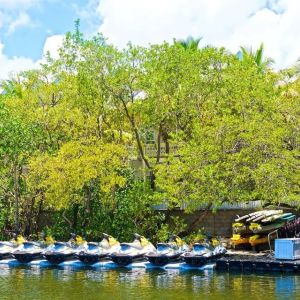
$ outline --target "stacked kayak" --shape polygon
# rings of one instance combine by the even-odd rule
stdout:
[[[188,246],[181,238],[177,236],[173,236],[167,243],[158,243],[157,245],[157,249],[145,255],[145,256],[149,262],[150,262],[154,265],[161,266],[165,265],[169,263],[180,261],[182,260],[182,256],[185,252],[189,251],[189,247]]]
[[[255,212],[242,216],[237,216],[232,226],[233,235],[231,239],[232,245],[235,247],[239,245],[249,245],[255,248],[255,247],[259,245],[268,243],[268,234],[273,231],[281,228],[289,222],[293,221],[297,217],[292,213],[286,213],[281,210],[263,210]]]

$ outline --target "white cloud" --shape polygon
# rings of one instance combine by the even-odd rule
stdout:
[[[8,58],[3,52],[4,45],[0,42],[0,66],[1,64],[0,73],[0,80],[7,79],[8,79],[9,76],[17,74],[18,72],[27,70],[32,69],[35,67],[35,63],[31,59],[23,57],[18,57]]]
[[[40,0],[0,0],[0,9],[9,10],[18,10],[31,7],[36,5],[39,4]]]
[[[150,43],[159,43],[165,40],[170,42],[174,38],[185,38],[190,35],[196,37],[203,37],[202,45],[208,44],[228,47],[232,52],[237,52],[240,46],[251,46],[255,48],[264,41],[266,55],[275,59],[277,67],[285,67],[295,62],[300,57],[300,40],[297,35],[300,27],[300,0],[250,0],[246,1],[236,0],[100,0],[97,11],[102,20],[99,30],[113,43],[123,48],[129,40],[135,44],[146,45]]]
[[[62,35],[53,35],[49,37],[48,37],[45,42],[44,44],[43,51],[43,55],[46,55],[48,51],[49,52],[51,57],[55,59],[57,59],[59,56],[59,48],[62,47],[64,38],[66,36]]]
[[[32,7],[37,7],[41,5],[41,0],[0,0],[0,28],[4,28],[7,34],[12,34],[18,27],[22,27],[30,25],[32,27],[33,23],[28,12],[29,12]]]
[[[0,73],[0,81],[7,79],[12,76],[12,77],[22,71],[40,68],[40,64],[44,62],[42,58],[34,62],[32,59],[24,57],[14,57],[10,58],[5,55],[3,51],[4,47],[4,44],[0,42],[0,66],[1,64]],[[51,58],[58,58],[58,49],[62,46],[64,35],[54,35],[49,37],[45,41],[43,49],[43,55],[46,55],[49,51]]]
[[[8,30],[8,34],[12,34],[18,27],[26,26],[26,25],[30,24],[30,18],[27,13],[23,12],[21,12],[17,18],[9,24]]]

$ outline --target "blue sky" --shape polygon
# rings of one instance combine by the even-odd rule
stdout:
[[[18,25],[14,28],[9,21],[4,23],[0,30],[1,41],[5,46],[4,52],[8,57],[19,56],[24,56],[36,60],[40,58],[42,54],[44,44],[47,37],[58,34],[62,34],[74,29],[74,21],[77,19],[81,19],[82,30],[89,32],[93,31],[100,22],[100,18],[94,20],[94,28],[92,28],[90,19],[88,20],[82,17],[81,12],[88,8],[87,1],[83,0],[71,1],[73,0],[65,1],[45,0],[47,1],[32,1],[32,6],[28,0],[27,5],[18,7],[14,9],[8,9],[4,10],[6,15],[11,17],[14,20],[22,19],[22,16],[28,16],[28,18],[23,18],[23,24]],[[1,7],[1,0],[0,2],[0,9]],[[15,0],[9,0],[13,2]]]
[[[49,50],[54,56],[66,32],[74,30],[74,20],[80,19],[82,32],[88,37],[93,35],[97,32],[102,32],[110,42],[122,48],[129,40],[136,44],[147,46],[150,43],[159,43],[165,40],[171,41],[175,38],[185,38],[189,36],[202,37],[202,46],[208,45],[223,46],[233,52],[237,52],[240,46],[249,46],[258,47],[260,43],[264,42],[266,55],[275,59],[275,69],[290,66],[300,58],[300,41],[298,34],[300,27],[300,0],[294,0],[64,0],[0,0],[0,79],[7,78],[11,75],[24,69],[28,69],[37,67],[45,51]]]

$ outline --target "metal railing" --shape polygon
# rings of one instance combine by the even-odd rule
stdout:
[[[252,201],[248,203],[241,202],[231,203],[224,203],[218,206],[214,206],[210,209],[227,210],[236,210],[245,209],[249,210],[256,209],[262,206],[262,202],[259,200],[255,201]],[[166,201],[163,203],[156,205],[154,205],[153,208],[155,210],[168,210],[168,206]],[[182,203],[178,208],[179,209],[184,210],[189,206],[185,203]],[[200,204],[197,209],[200,210],[207,208],[207,204]]]
[[[150,157],[156,157],[158,152],[158,148],[157,144],[145,144],[143,147],[143,149],[145,156]],[[130,154],[131,158],[140,156],[139,155],[137,147],[133,146],[130,146],[126,148]],[[169,147],[169,154],[177,154],[180,147],[180,145],[178,144],[170,144]],[[160,156],[163,157],[167,155],[167,148],[164,142],[160,146]]]

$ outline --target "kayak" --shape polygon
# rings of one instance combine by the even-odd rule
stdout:
[[[272,219],[273,216],[281,215],[284,212],[281,210],[275,211],[275,210],[273,211],[268,211],[265,213],[259,216],[252,220],[252,222],[257,222],[264,219],[268,218]]]
[[[279,213],[281,214],[276,214],[268,217],[261,220],[262,223],[265,223],[272,222],[279,219],[290,219],[288,218],[293,216],[293,214],[291,213]]]
[[[257,213],[257,214],[250,217],[246,219],[246,222],[250,222],[258,219],[261,217],[265,217],[269,216],[273,214],[277,214],[282,213],[282,210],[263,210],[258,212]]]
[[[260,213],[258,212],[255,212],[242,216],[241,217],[237,215],[237,219],[236,217],[235,222],[239,222],[255,215],[257,215]]]
[[[244,234],[252,232],[250,231],[248,226],[246,224],[238,222],[239,223],[233,223],[232,226],[232,230],[234,234]]]
[[[272,223],[267,225],[263,225],[258,223],[251,223],[250,227],[249,225],[250,230],[254,233],[268,233],[275,230],[280,228],[285,225],[286,222],[284,221],[280,221],[282,222]]]
[[[260,237],[260,235],[254,235],[249,238],[249,243],[250,243],[252,247],[254,247],[261,244],[265,244],[268,243],[268,237]]]
[[[239,234],[233,234],[232,239],[231,237],[231,241],[234,247],[235,246],[245,244],[249,244],[249,237],[241,237],[241,235]]]

